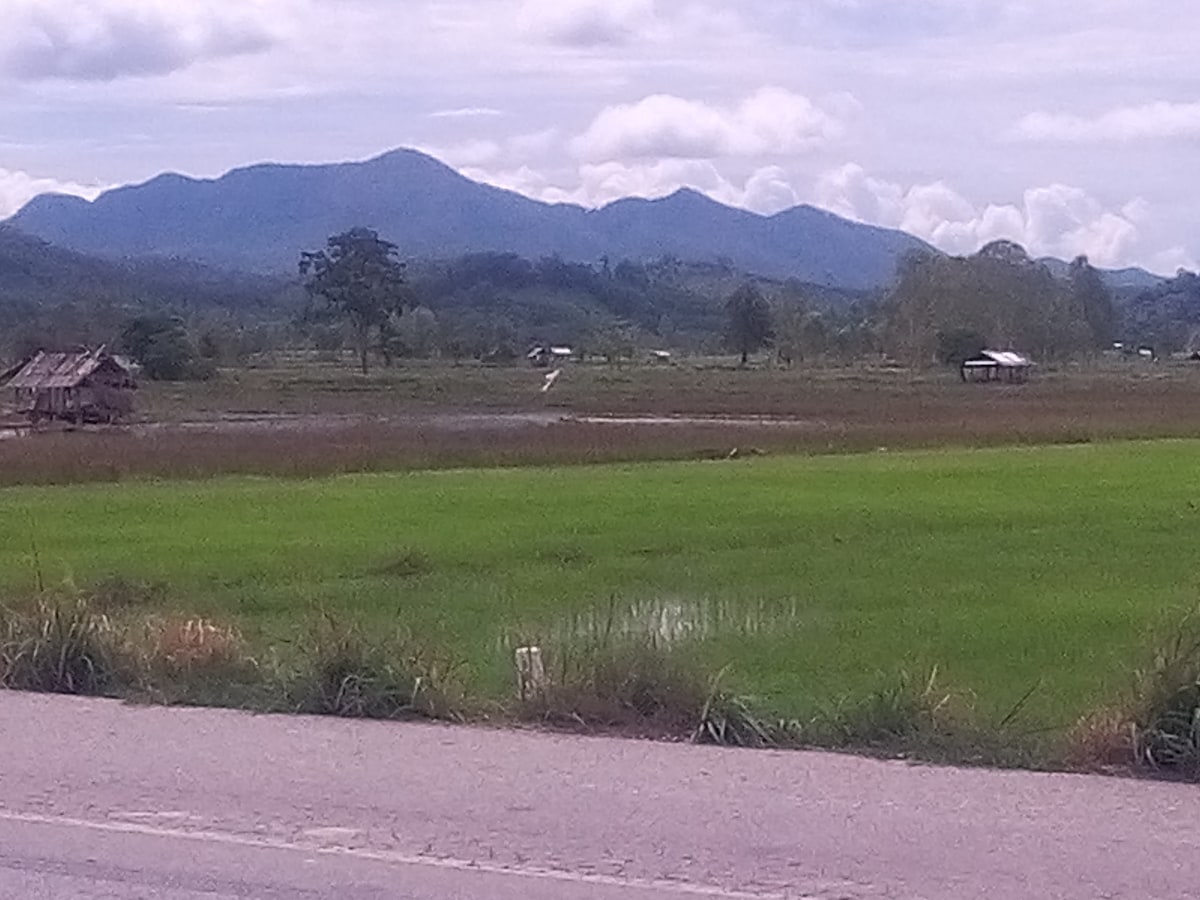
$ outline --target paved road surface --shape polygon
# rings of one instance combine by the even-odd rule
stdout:
[[[763,753],[466,729],[250,716],[235,713],[137,708],[112,703],[0,693],[0,897],[24,900],[89,898],[375,900],[686,900],[690,898],[782,898],[932,900],[1063,900],[1195,898],[1200,894],[1200,789],[1111,779],[932,769],[819,754]]]

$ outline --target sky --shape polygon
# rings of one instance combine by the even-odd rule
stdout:
[[[40,192],[58,190],[87,196],[169,170],[203,178],[262,161],[311,163],[364,159],[400,146],[426,151],[471,177],[545,200],[599,206],[625,196],[661,196],[687,185],[725,203],[768,214],[805,202],[863,222],[904,229],[951,253],[970,253],[994,238],[1016,240],[1036,255],[1087,256],[1098,266],[1139,265],[1166,275],[1200,260],[1200,63],[1200,18],[1192,0],[364,0],[0,0],[0,219]]]

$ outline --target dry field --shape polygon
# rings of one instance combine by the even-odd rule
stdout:
[[[286,360],[269,368],[228,371],[209,384],[146,386],[140,399],[145,424],[118,431],[38,435],[0,441],[0,484],[85,482],[140,477],[202,477],[229,472],[307,476],[344,472],[709,458],[760,452],[817,454],[944,446],[1073,443],[1114,439],[1200,436],[1200,369],[1181,364],[1112,366],[1043,371],[1027,386],[963,385],[952,372],[923,373],[866,368],[788,370],[688,364],[660,368],[570,367],[549,394],[541,394],[542,373],[528,369],[426,364],[381,371],[365,379],[340,366]]]

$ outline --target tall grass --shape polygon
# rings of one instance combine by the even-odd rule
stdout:
[[[359,718],[392,719],[463,719],[461,668],[409,638],[368,636],[362,629],[325,615],[313,625],[308,638],[283,658],[270,648],[255,656],[240,632],[231,625],[201,618],[138,612],[110,616],[101,610],[110,596],[82,593],[42,597],[18,606],[0,608],[0,688],[34,692],[133,698],[168,704],[209,705]]]
[[[752,699],[727,688],[728,667],[714,672],[704,665],[678,632],[663,629],[659,617],[640,616],[632,622],[611,598],[605,613],[576,622],[574,628],[559,632],[550,643],[546,683],[530,695],[521,697],[516,712],[523,720],[579,730],[612,732],[726,746],[755,747],[783,746],[794,738],[791,730],[762,716]]]
[[[1150,770],[1174,778],[1200,780],[1200,611],[1194,611],[1172,626],[1157,640],[1146,665],[1133,671],[1129,690],[1115,703],[1084,716],[1068,736],[1065,758],[1076,767],[1103,770]]]
[[[1155,653],[1149,666],[1137,673],[1130,713],[1136,732],[1136,750],[1139,760],[1147,765],[1193,779],[1200,778],[1200,613],[1193,613],[1183,620],[1168,639]]]
[[[301,713],[352,718],[397,720],[418,718],[456,720],[464,718],[464,695],[461,682],[462,666],[434,652],[402,633],[387,637],[369,636],[360,628],[325,614],[318,620],[301,646],[297,666],[284,680],[292,709]]]
[[[118,636],[107,618],[94,612],[84,598],[43,596],[23,609],[7,608],[0,610],[0,686],[11,689],[50,693],[100,696],[112,692],[121,680],[122,664]]]

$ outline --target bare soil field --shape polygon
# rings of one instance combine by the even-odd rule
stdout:
[[[1181,364],[1104,366],[1043,371],[1028,385],[962,384],[953,372],[916,373],[878,368],[750,368],[698,364],[663,367],[571,366],[548,393],[542,393],[543,371],[422,363],[360,376],[341,366],[292,361],[266,368],[226,371],[209,384],[147,384],[139,399],[139,422],[122,429],[34,435],[18,440],[0,440],[0,484],[65,483],[138,477],[201,477],[229,472],[306,476],[342,472],[707,458],[759,453],[836,453],[939,446],[1072,443],[1098,440],[1200,436],[1200,369]]]

